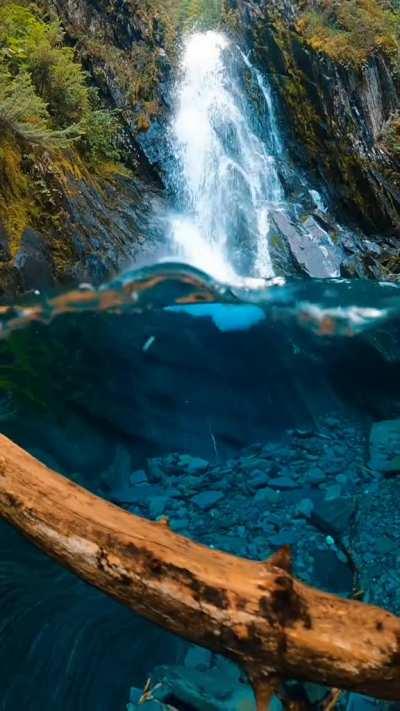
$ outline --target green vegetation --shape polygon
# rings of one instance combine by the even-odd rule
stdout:
[[[99,108],[97,98],[89,87],[86,75],[80,63],[75,61],[73,49],[64,45],[64,34],[59,22],[43,15],[37,6],[0,1],[0,124],[4,133],[12,134],[19,140],[52,149],[64,149],[74,143],[85,159],[93,164],[107,159],[114,160],[118,158],[116,146],[118,127],[115,115]]]
[[[359,66],[365,62],[370,54],[377,50],[381,50],[395,61],[399,58],[400,14],[395,5],[385,0],[319,0],[309,8],[304,11],[297,23],[297,29],[306,41],[314,50],[322,52],[336,61],[353,66]]]
[[[225,4],[223,0],[183,0],[180,4],[179,15],[178,21],[181,27],[190,29],[194,25],[212,27],[218,26],[222,18]]]
[[[11,253],[17,252],[21,235],[28,224],[59,230],[62,222],[57,204],[61,184],[67,186],[66,175],[94,181],[95,176],[111,176],[120,158],[118,139],[120,128],[117,114],[102,107],[97,93],[89,85],[87,76],[81,64],[75,58],[74,50],[65,44],[63,30],[58,20],[47,15],[37,6],[23,0],[0,0],[0,219],[10,238]]]
[[[62,130],[52,129],[49,125],[49,119],[45,102],[36,93],[29,74],[22,72],[15,78],[11,77],[5,66],[0,63],[0,126],[3,133],[10,133],[28,143],[42,145],[46,147],[67,147],[71,141],[79,137],[80,133],[74,125]]]

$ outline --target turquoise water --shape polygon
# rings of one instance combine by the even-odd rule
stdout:
[[[287,542],[294,548],[296,574],[306,581],[340,595],[352,596],[356,588],[364,590],[364,598],[400,613],[398,558],[400,526],[394,503],[400,493],[396,459],[400,445],[400,291],[398,285],[346,280],[312,281],[296,280],[254,288],[225,286],[179,263],[132,272],[99,290],[83,289],[6,307],[1,314],[0,367],[0,415],[2,431],[53,468],[138,515],[154,518],[168,514],[173,529],[211,546],[260,560]],[[60,568],[4,523],[0,527],[0,653],[1,709],[13,711],[19,708],[112,711],[126,708],[132,686],[141,689],[159,664],[177,665],[194,659],[188,645],[134,615]],[[209,658],[199,666],[212,695],[212,675],[223,678],[218,659]],[[228,684],[230,694],[251,693],[237,677]],[[171,696],[177,709],[196,708],[183,703],[176,690]]]

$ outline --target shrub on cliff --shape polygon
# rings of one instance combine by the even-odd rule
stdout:
[[[365,62],[370,54],[379,48],[388,55],[398,57],[399,47],[400,14],[385,0],[320,0],[308,4],[309,8],[301,16],[297,23],[297,29],[314,50],[323,52],[335,60],[346,64],[359,65]]]
[[[80,127],[82,134],[80,142],[81,149],[88,161],[95,166],[99,163],[105,161],[111,161],[118,162],[122,156],[117,144],[117,139],[119,126],[116,112],[105,111],[99,108],[88,112],[80,123]]]
[[[11,72],[17,73],[22,70],[28,72],[39,96],[46,102],[49,112],[57,126],[64,127],[80,120],[89,107],[88,90],[85,75],[80,64],[74,61],[73,49],[63,46],[63,32],[58,21],[46,21],[33,6],[27,7],[11,2],[0,7],[0,44],[3,56],[8,62]]]
[[[118,126],[114,113],[99,109],[87,82],[87,77],[80,63],[75,61],[73,49],[64,45],[64,33],[58,21],[49,19],[40,12],[36,6],[0,0],[0,58],[2,69],[2,76],[0,100],[0,120],[19,137],[25,141],[50,147],[63,147],[82,136],[80,144],[86,158],[94,164],[102,160],[116,160],[117,154],[115,145]]]
[[[45,103],[36,93],[29,75],[22,72],[12,80],[5,66],[0,63],[0,127],[2,135],[11,134],[27,142],[42,145],[46,147],[65,148],[80,135],[76,126],[72,126],[64,130],[53,130],[49,124],[49,117]]]

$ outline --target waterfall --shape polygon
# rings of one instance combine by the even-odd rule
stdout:
[[[240,78],[240,73],[251,68],[249,61],[224,35],[214,31],[192,34],[185,43],[176,90],[176,106],[170,130],[172,152],[177,159],[173,175],[173,186],[176,197],[176,209],[170,214],[170,239],[175,256],[223,280],[231,281],[241,275],[269,277],[273,274],[268,245],[269,213],[272,206],[277,207],[282,203],[283,193],[277,170],[277,160],[282,148],[269,89],[261,75],[255,72],[255,77],[265,101],[268,120],[267,140],[261,140],[254,128],[251,118],[252,110]]]

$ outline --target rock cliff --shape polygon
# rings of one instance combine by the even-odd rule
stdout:
[[[378,238],[371,259],[379,254],[382,273],[398,271],[399,265],[396,259],[400,204],[399,156],[396,143],[400,102],[400,85],[396,65],[398,54],[397,36],[392,35],[397,51],[388,51],[380,35],[370,46],[356,38],[363,51],[353,55],[343,42],[353,43],[352,32],[346,27],[342,31],[335,29],[329,36],[326,15],[317,16],[318,3],[303,3],[292,0],[237,0],[236,7],[244,30],[260,66],[268,71],[281,101],[286,123],[289,145],[294,159],[306,166],[324,183],[325,189],[339,204],[341,216],[359,223],[368,234]],[[315,30],[319,43],[308,29],[309,22],[322,23]],[[381,3],[370,2],[367,9],[372,12],[371,6]],[[337,45],[330,44],[331,35]]]

